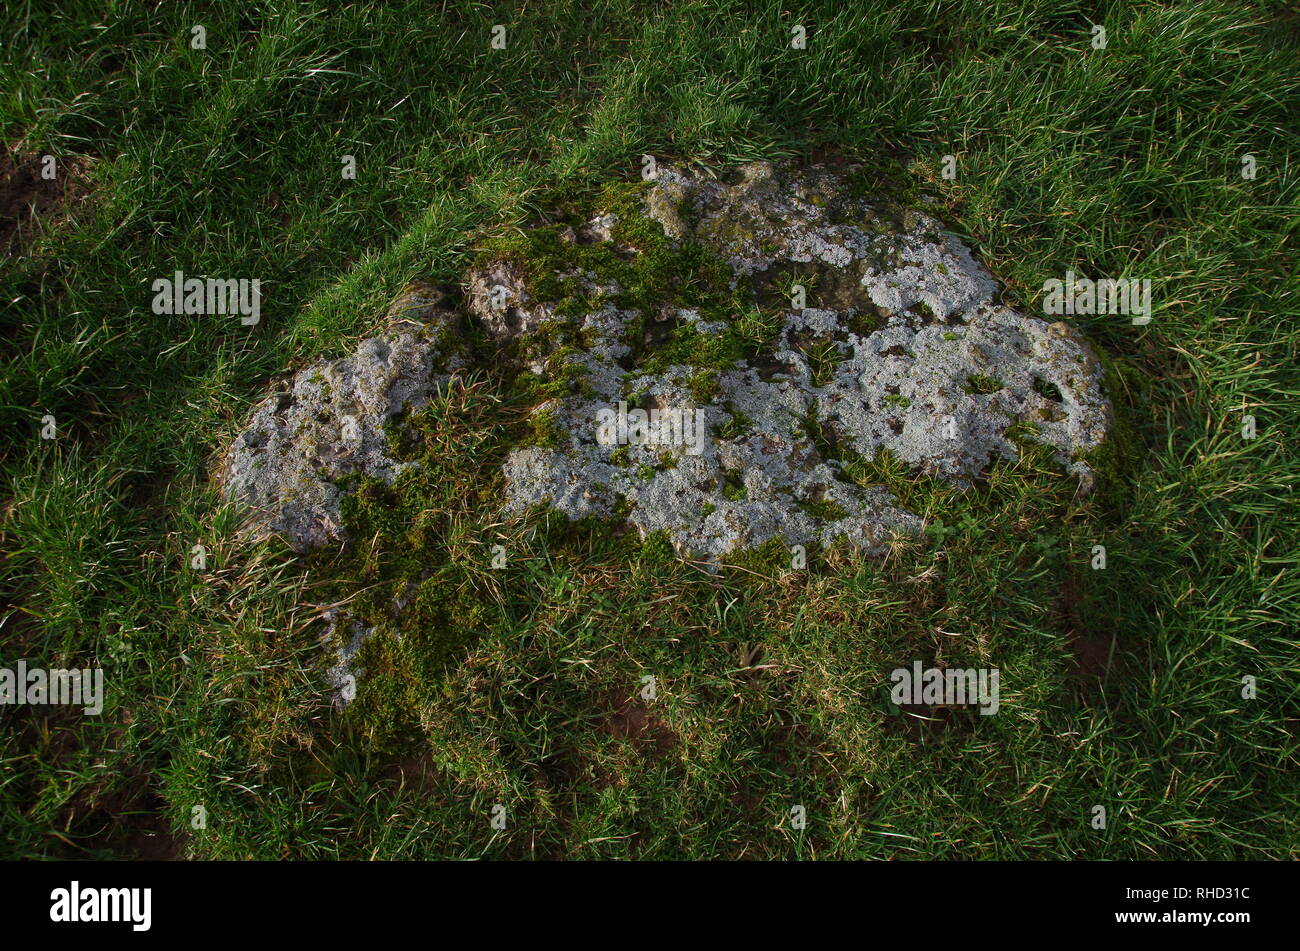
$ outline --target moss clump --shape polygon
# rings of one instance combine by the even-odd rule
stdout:
[[[870,166],[865,166],[855,169],[847,178],[849,192],[853,197],[861,199],[877,199],[883,194],[900,203],[914,203],[917,199],[917,185],[901,161],[888,157],[877,157]]]
[[[841,452],[836,434],[831,426],[820,418],[814,405],[810,413],[803,419],[800,430],[805,437],[811,440],[819,455],[824,459],[830,461],[835,461],[839,459]]]
[[[558,420],[558,415],[555,409],[551,407],[547,407],[532,414],[529,418],[530,444],[545,448],[559,448],[568,444],[569,440],[568,435]]]
[[[528,291],[534,299],[555,303],[557,316],[579,316],[584,306],[599,307],[599,292],[589,292],[583,278],[584,272],[600,274],[616,270],[619,263],[613,249],[602,243],[583,244],[565,238],[566,228],[551,224],[488,239],[478,249],[482,258],[493,260],[509,259],[521,266]]]
[[[1038,394],[1046,399],[1056,402],[1060,402],[1064,399],[1058,386],[1050,381],[1039,377],[1034,377],[1033,382],[1033,388]]]
[[[1005,384],[999,378],[983,374],[977,374],[968,377],[964,388],[967,393],[974,394],[990,395],[1004,388]]]
[[[720,374],[718,370],[705,367],[698,370],[688,380],[687,387],[693,402],[700,406],[711,403],[721,394]]]
[[[854,310],[846,322],[847,330],[863,339],[885,326],[887,322],[884,316],[878,313],[870,313],[860,310]]]
[[[675,557],[666,536],[640,541],[623,523],[631,504],[621,497],[611,518],[591,517],[576,523],[540,508],[524,517],[536,531],[510,540],[498,535],[499,478],[483,479],[484,472],[497,473],[513,440],[504,438],[516,425],[510,402],[497,394],[466,390],[457,398],[441,399],[409,417],[390,434],[390,451],[397,461],[417,463],[389,483],[368,477],[347,481],[340,513],[350,541],[341,552],[319,550],[308,558],[323,601],[346,602],[338,637],[350,637],[354,623],[372,631],[352,664],[359,672],[357,697],[345,713],[378,751],[396,752],[418,735],[417,715],[438,689],[445,672],[481,637],[514,629],[530,601],[528,573],[510,569],[538,556],[662,564]],[[505,544],[509,556],[505,570],[493,569],[494,545]],[[529,423],[545,430],[548,413],[536,413]]]
[[[649,534],[642,542],[640,558],[641,563],[653,565],[666,565],[678,559],[668,532],[662,530]]]
[[[730,501],[740,501],[746,497],[747,492],[739,473],[729,471],[724,473],[722,491],[724,498]]]
[[[719,428],[718,435],[722,438],[728,440],[736,440],[746,433],[752,430],[753,422],[751,418],[728,404],[726,409],[731,418]]]
[[[812,517],[825,522],[837,521],[848,517],[849,513],[836,503],[825,500],[805,499],[796,503],[801,509]]]
[[[459,656],[495,622],[491,611],[476,590],[465,567],[447,562],[434,569],[430,575],[405,592],[409,602],[401,612],[394,612],[392,606],[372,598],[351,606],[353,611],[375,618],[382,612],[389,615],[377,624],[375,633],[363,643],[354,666],[365,672],[351,715],[364,723],[374,745],[381,747],[398,746],[419,732],[415,713],[426,700],[428,687],[442,679],[449,663]]]
[[[778,535],[770,539],[762,545],[749,551],[738,553],[726,559],[723,564],[732,565],[759,574],[773,577],[782,575],[791,569],[792,554],[790,546],[782,536]]]
[[[487,546],[470,545],[458,532],[458,526],[495,510],[500,489],[498,474],[508,445],[505,436],[515,425],[508,402],[497,393],[455,379],[442,396],[389,428],[389,450],[395,461],[413,463],[391,483],[359,476],[344,482],[340,516],[350,541],[342,550],[318,550],[307,559],[323,603],[345,603],[338,636],[350,636],[353,623],[375,631],[364,643],[354,665],[364,671],[348,714],[379,748],[398,743],[415,727],[411,716],[427,699],[449,664],[455,663],[474,640],[504,620],[491,591],[503,574],[485,569]],[[466,553],[483,552],[483,565]]]
[[[701,333],[693,324],[679,324],[670,331],[666,339],[652,348],[644,349],[636,365],[639,370],[649,373],[662,373],[671,366],[680,365],[694,366],[713,373],[715,378],[720,371],[734,366],[746,353],[742,338],[731,328],[720,334]]]

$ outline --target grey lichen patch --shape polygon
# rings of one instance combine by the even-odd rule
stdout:
[[[233,442],[220,467],[219,478],[228,497],[243,504],[249,515],[245,530],[254,537],[278,532],[299,553],[344,538],[339,508],[349,477],[373,477],[391,483],[407,464],[392,460],[385,426],[404,413],[420,408],[460,363],[455,350],[457,314],[443,306],[441,294],[427,284],[410,286],[390,309],[391,330],[363,341],[351,355],[335,361],[318,363],[297,373],[286,389],[267,398],[253,412],[247,427]]]
[[[662,531],[682,554],[714,558],[781,538],[788,544],[830,544],[838,539],[878,552],[893,534],[917,534],[922,522],[882,486],[854,484],[845,474],[845,463],[887,451],[916,471],[966,486],[997,456],[1015,460],[1022,437],[1050,445],[1060,466],[1089,487],[1094,474],[1083,459],[1104,440],[1111,419],[1099,363],[1076,330],[1015,312],[996,303],[997,284],[962,243],[928,215],[854,193],[840,173],[818,168],[789,171],[754,162],[727,184],[698,171],[664,168],[634,209],[583,230],[608,243],[621,271],[602,274],[559,261],[554,276],[579,290],[579,303],[543,300],[518,264],[488,261],[471,276],[470,307],[498,339],[533,354],[532,371],[543,377],[556,371],[535,342],[558,338],[547,325],[566,320],[581,333],[564,336],[563,365],[581,368],[583,387],[553,390],[543,408],[547,438],[515,449],[506,460],[507,513],[550,505],[572,518],[623,516],[646,537]],[[598,439],[600,413],[622,404],[631,409],[671,411],[684,420],[701,413],[705,436],[689,450],[671,445],[674,465],[663,465],[663,445],[652,442],[622,446]],[[655,300],[628,293],[621,283],[637,280],[637,259],[653,256],[717,262],[656,286],[693,288],[709,314],[669,290]],[[750,332],[757,314],[775,308],[775,318],[763,335]],[[806,307],[791,306],[794,284],[803,287]],[[638,244],[621,242],[620,234],[638,234]],[[648,245],[646,221],[657,226]]]
[[[356,698],[358,679],[364,676],[365,670],[356,662],[365,641],[374,635],[376,630],[375,626],[367,626],[355,620],[348,620],[349,636],[341,638],[337,627],[345,620],[339,616],[339,608],[331,608],[322,614],[321,619],[328,625],[320,641],[327,652],[327,660],[324,666],[324,676],[331,692],[333,705],[336,710],[342,710]]]

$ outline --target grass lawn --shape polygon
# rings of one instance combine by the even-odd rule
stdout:
[[[34,216],[3,221],[0,401],[0,666],[104,667],[108,699],[98,717],[60,706],[0,709],[0,840],[5,857],[373,858],[1294,858],[1300,850],[1297,472],[1300,17],[1284,4],[1196,0],[1178,3],[592,1],[525,4],[68,3],[0,13],[0,102],[7,198],[47,153],[60,171]],[[332,711],[320,671],[320,607],[365,589],[365,573],[341,580],[276,543],[246,544],[209,478],[213,462],[275,378],[347,349],[382,325],[386,305],[409,280],[456,281],[480,242],[540,216],[556,190],[577,195],[640,176],[642,156],[721,167],[756,158],[847,158],[887,170],[899,187],[933,194],[1003,285],[1006,303],[1040,315],[1043,281],[1077,275],[1152,279],[1152,322],[1114,315],[1068,317],[1107,359],[1119,426],[1106,489],[1084,499],[1033,450],[965,493],[890,469],[873,473],[930,523],[927,535],[874,562],[845,551],[816,552],[798,573],[759,553],[713,575],[649,545],[544,520],[497,525],[500,457],[521,414],[489,371],[471,372],[432,409],[426,432],[438,459],[428,531],[441,557],[441,625],[464,642],[445,672],[398,648],[371,655],[372,685],[345,715]],[[889,703],[889,671],[913,663],[1001,670],[1001,710],[899,710]],[[176,272],[262,280],[261,321],[151,313],[151,281]],[[511,552],[504,572],[488,568],[494,544]],[[379,558],[402,540],[375,527]],[[506,26],[506,48],[491,49],[493,25]]]

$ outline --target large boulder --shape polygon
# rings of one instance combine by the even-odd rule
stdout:
[[[504,464],[507,515],[546,505],[576,520],[589,516],[624,518],[642,533],[665,532],[681,554],[711,559],[782,537],[787,544],[846,542],[878,552],[892,535],[917,533],[922,525],[884,486],[853,478],[851,469],[887,453],[916,472],[968,485],[998,456],[1015,459],[1025,438],[1050,446],[1059,465],[1089,488],[1093,475],[1086,458],[1105,438],[1110,421],[1101,365],[1077,330],[1001,306],[995,280],[933,215],[876,196],[843,171],[752,163],[722,180],[703,170],[660,168],[658,179],[583,222],[533,231],[532,239],[481,257],[465,277],[464,307],[502,354],[487,370],[535,394],[533,437],[512,448]],[[343,538],[338,508],[348,476],[365,475],[392,483],[406,465],[390,458],[385,426],[424,403],[460,364],[444,356],[462,318],[427,287],[416,287],[399,302],[400,325],[365,341],[348,357],[308,368],[259,406],[223,462],[225,491],[250,506],[254,530],[280,532],[299,552]]]

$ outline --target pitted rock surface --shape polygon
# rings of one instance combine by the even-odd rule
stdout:
[[[235,439],[222,464],[220,478],[229,497],[244,504],[249,512],[248,530],[252,536],[278,532],[300,553],[344,537],[339,515],[343,480],[352,475],[371,476],[391,483],[406,465],[390,458],[384,426],[401,413],[421,408],[458,363],[443,357],[440,344],[459,317],[440,305],[441,297],[431,286],[419,285],[407,290],[389,312],[399,323],[389,332],[364,340],[349,357],[316,364],[296,374],[287,389],[271,396],[256,408],[246,429]]]
[[[623,513],[644,534],[665,530],[679,552],[708,558],[755,547],[779,535],[788,545],[837,540],[879,551],[890,535],[919,532],[921,521],[881,486],[859,486],[845,478],[844,460],[888,451],[916,470],[966,486],[997,456],[1015,459],[1020,452],[1007,430],[1054,447],[1057,461],[1088,489],[1093,477],[1084,455],[1103,441],[1111,419],[1101,366],[1080,334],[1067,325],[1023,315],[996,303],[997,284],[963,243],[927,214],[854,195],[842,174],[819,168],[786,172],[755,162],[730,185],[700,172],[665,168],[643,198],[644,210],[672,240],[697,242],[725,260],[735,286],[760,291],[796,277],[805,282],[805,307],[781,306],[779,331],[769,352],[752,353],[719,371],[715,391],[702,399],[691,381],[702,368],[687,361],[648,372],[629,361],[642,326],[655,321],[699,338],[726,333],[739,315],[707,321],[690,309],[647,315],[606,302],[577,317],[584,346],[564,353],[560,364],[581,368],[581,391],[539,405],[559,443],[514,449],[505,465],[509,513],[547,504],[575,519]],[[530,294],[520,267],[491,262],[470,274],[470,306],[499,340],[526,339],[573,315]],[[703,410],[709,433],[698,456],[664,445],[606,445],[597,441],[597,413],[622,401],[647,409]],[[618,222],[606,215],[583,230],[586,240],[617,241]],[[601,275],[583,273],[582,286],[616,299],[620,288]],[[529,365],[543,377],[554,364],[543,356]]]

